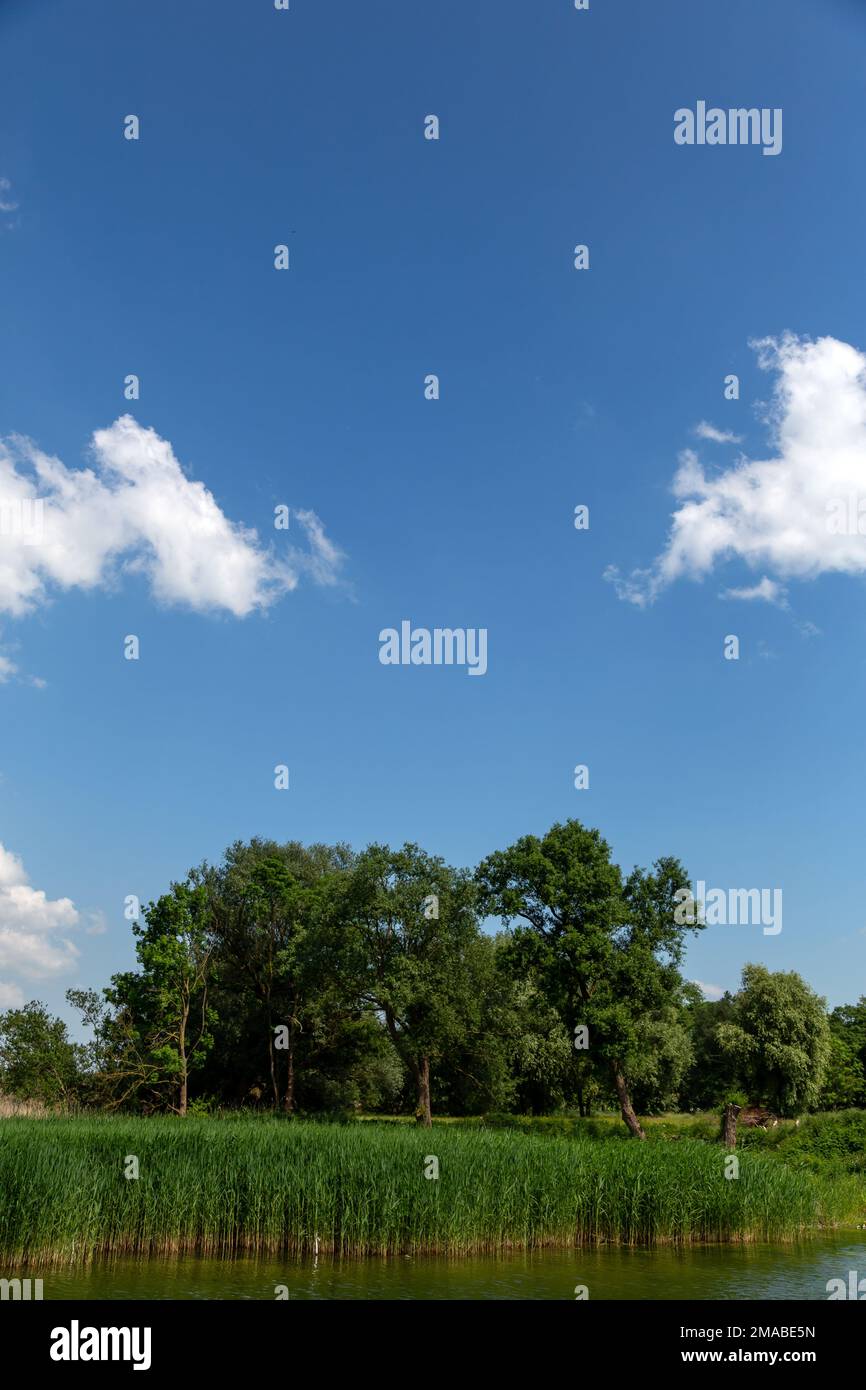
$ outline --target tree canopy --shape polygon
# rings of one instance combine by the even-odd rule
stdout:
[[[233,843],[218,864],[200,863],[148,905],[133,928],[136,968],[116,974],[102,991],[75,989],[67,994],[91,1034],[88,1044],[72,1042],[65,1024],[36,1001],[0,1015],[0,1091],[52,1105],[71,1103],[180,1114],[217,1107],[257,1107],[304,1114],[365,1111],[406,1114],[429,1126],[434,1114],[549,1113],[617,1107],[633,1136],[644,1137],[639,1116],[667,1109],[719,1109],[737,1096],[787,1115],[812,1108],[866,1105],[866,998],[831,1011],[798,975],[748,964],[739,990],[709,1001],[682,974],[687,938],[703,924],[683,925],[677,906],[689,878],[672,855],[623,873],[599,831],[570,820],[490,854],[473,870],[453,866],[415,844],[364,848],[255,839]]]

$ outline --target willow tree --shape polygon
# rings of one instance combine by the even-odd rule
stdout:
[[[818,996],[797,972],[772,972],[760,964],[747,964],[743,969],[741,990],[733,997],[732,1019],[719,1025],[717,1032],[720,1047],[735,1062],[738,1081],[752,1103],[768,1106],[781,1116],[789,1116],[817,1105],[831,1053],[831,1035],[824,999]]]

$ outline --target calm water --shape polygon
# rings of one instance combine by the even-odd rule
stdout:
[[[791,1246],[703,1247],[680,1252],[603,1249],[458,1259],[402,1257],[388,1259],[303,1261],[247,1259],[223,1261],[185,1257],[167,1261],[121,1261],[82,1271],[42,1271],[45,1299],[163,1299],[274,1300],[276,1285],[286,1285],[291,1299],[490,1300],[573,1300],[576,1284],[587,1285],[590,1299],[655,1300],[770,1299],[827,1300],[826,1282],[833,1277],[847,1280],[850,1269],[866,1277],[866,1239],[856,1231]]]

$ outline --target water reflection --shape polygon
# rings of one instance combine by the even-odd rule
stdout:
[[[385,1259],[337,1260],[323,1255],[307,1260],[241,1258],[227,1261],[181,1257],[175,1259],[102,1263],[86,1270],[42,1271],[45,1299],[129,1300],[136,1299],[274,1300],[277,1286],[286,1286],[291,1300],[574,1300],[576,1285],[587,1285],[590,1299],[654,1300],[675,1299],[711,1300],[762,1299],[826,1300],[828,1279],[847,1279],[851,1269],[866,1277],[866,1240],[850,1232],[793,1245],[714,1246],[654,1251],[614,1248],[522,1252],[499,1257],[438,1258],[402,1256]]]

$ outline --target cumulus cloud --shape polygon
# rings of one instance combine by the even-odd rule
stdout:
[[[779,581],[813,579],[832,572],[856,576],[866,573],[866,515],[858,519],[866,510],[866,356],[855,347],[828,336],[813,341],[790,335],[754,343],[760,366],[775,377],[767,421],[770,431],[771,456],[761,460],[739,459],[731,468],[709,475],[692,449],[682,451],[671,489],[679,504],[674,512],[667,544],[651,565],[624,576],[612,565],[604,573],[623,599],[642,607],[652,603],[665,588],[680,578],[703,579],[720,563],[736,558],[766,573],[758,585],[743,590],[738,596],[779,602]]]
[[[158,602],[183,605],[198,611],[223,610],[239,618],[266,607],[297,586],[301,573],[324,585],[336,582],[343,555],[325,534],[321,521],[312,511],[296,511],[308,549],[265,547],[255,530],[228,519],[204,484],[187,478],[167,441],[127,414],[92,436],[92,467],[73,469],[40,451],[31,441],[15,436],[0,445],[0,510],[3,520],[3,545],[0,549],[0,610],[18,618],[34,611],[58,589],[94,590],[114,583],[123,571],[144,574]]]
[[[717,1000],[722,998],[725,992],[723,988],[719,986],[693,979],[692,983],[697,985],[701,990],[706,1000]]]
[[[706,421],[700,421],[694,429],[694,434],[703,439],[720,444],[737,443],[741,442],[742,437],[730,431],[719,429]]]
[[[0,970],[21,975],[30,979],[44,979],[58,974],[75,965],[79,955],[76,946],[61,933],[76,927],[79,921],[79,914],[70,898],[48,899],[44,890],[36,889],[31,885],[20,858],[0,844]]]
[[[24,994],[17,985],[10,983],[0,981],[0,1010],[4,1010],[21,1007],[24,1003]]]

